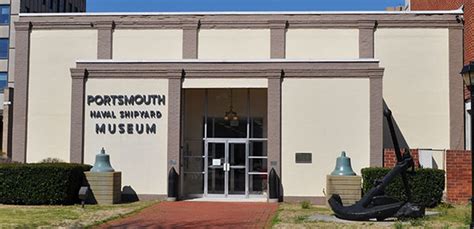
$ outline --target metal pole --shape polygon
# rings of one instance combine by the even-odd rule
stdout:
[[[471,194],[472,192],[471,201],[471,220],[470,229],[474,229],[474,153],[473,155],[474,149],[474,130],[473,126],[474,120],[474,114],[473,109],[474,95],[472,92],[472,86],[469,86],[471,106],[470,118],[471,130],[470,129],[471,135],[471,184]]]

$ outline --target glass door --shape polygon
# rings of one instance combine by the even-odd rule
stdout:
[[[207,169],[206,173],[207,177],[206,182],[207,180],[207,185],[205,185],[205,193],[210,194],[219,194],[223,195],[226,194],[226,185],[227,187],[226,178],[226,155],[227,147],[226,142],[209,142],[206,144],[207,152]]]
[[[206,156],[207,154],[205,178],[206,182],[204,191],[205,195],[213,195],[226,197],[229,195],[239,195],[244,196],[248,194],[248,146],[247,141],[243,140],[227,139],[220,139],[218,140],[210,140],[206,141]]]
[[[246,188],[247,158],[247,146],[246,142],[234,142],[228,141],[228,157],[227,159],[228,167],[227,171],[228,175],[228,195],[246,195]]]

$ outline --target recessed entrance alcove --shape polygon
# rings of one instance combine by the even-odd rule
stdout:
[[[210,89],[184,89],[183,93],[182,128],[183,147],[181,157],[183,163],[181,180],[182,184],[182,192],[185,198],[201,197],[234,198],[266,197],[267,193],[267,111],[267,89],[243,88],[214,88]]]

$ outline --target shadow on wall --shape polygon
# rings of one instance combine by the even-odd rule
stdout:
[[[397,119],[396,115],[393,114],[397,112],[392,111],[394,128],[395,128],[395,133],[399,144],[401,149],[402,148],[408,149],[410,148],[404,136],[397,123]],[[394,148],[393,144],[392,139],[386,118],[384,116],[383,121],[383,147],[384,149],[389,148]],[[384,109],[387,108],[391,108],[387,105],[385,100],[383,100],[383,103]]]
[[[437,163],[433,157],[431,158],[432,162],[432,168],[435,169],[439,169],[439,167]]]
[[[122,203],[129,203],[139,201],[139,198],[135,190],[130,186],[124,186],[122,190]]]

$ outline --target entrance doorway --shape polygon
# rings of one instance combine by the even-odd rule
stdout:
[[[184,103],[183,137],[182,168],[182,192],[185,198],[202,197],[231,198],[249,198],[254,197],[259,198],[266,197],[268,177],[267,164],[266,113],[266,89],[191,89],[185,90]]]
[[[208,196],[211,195],[223,195],[227,197],[230,195],[248,195],[247,175],[248,171],[247,159],[248,155],[247,144],[246,140],[226,139],[220,140],[206,140],[207,163],[206,165],[207,171],[205,172],[207,184],[205,184],[204,194]]]

